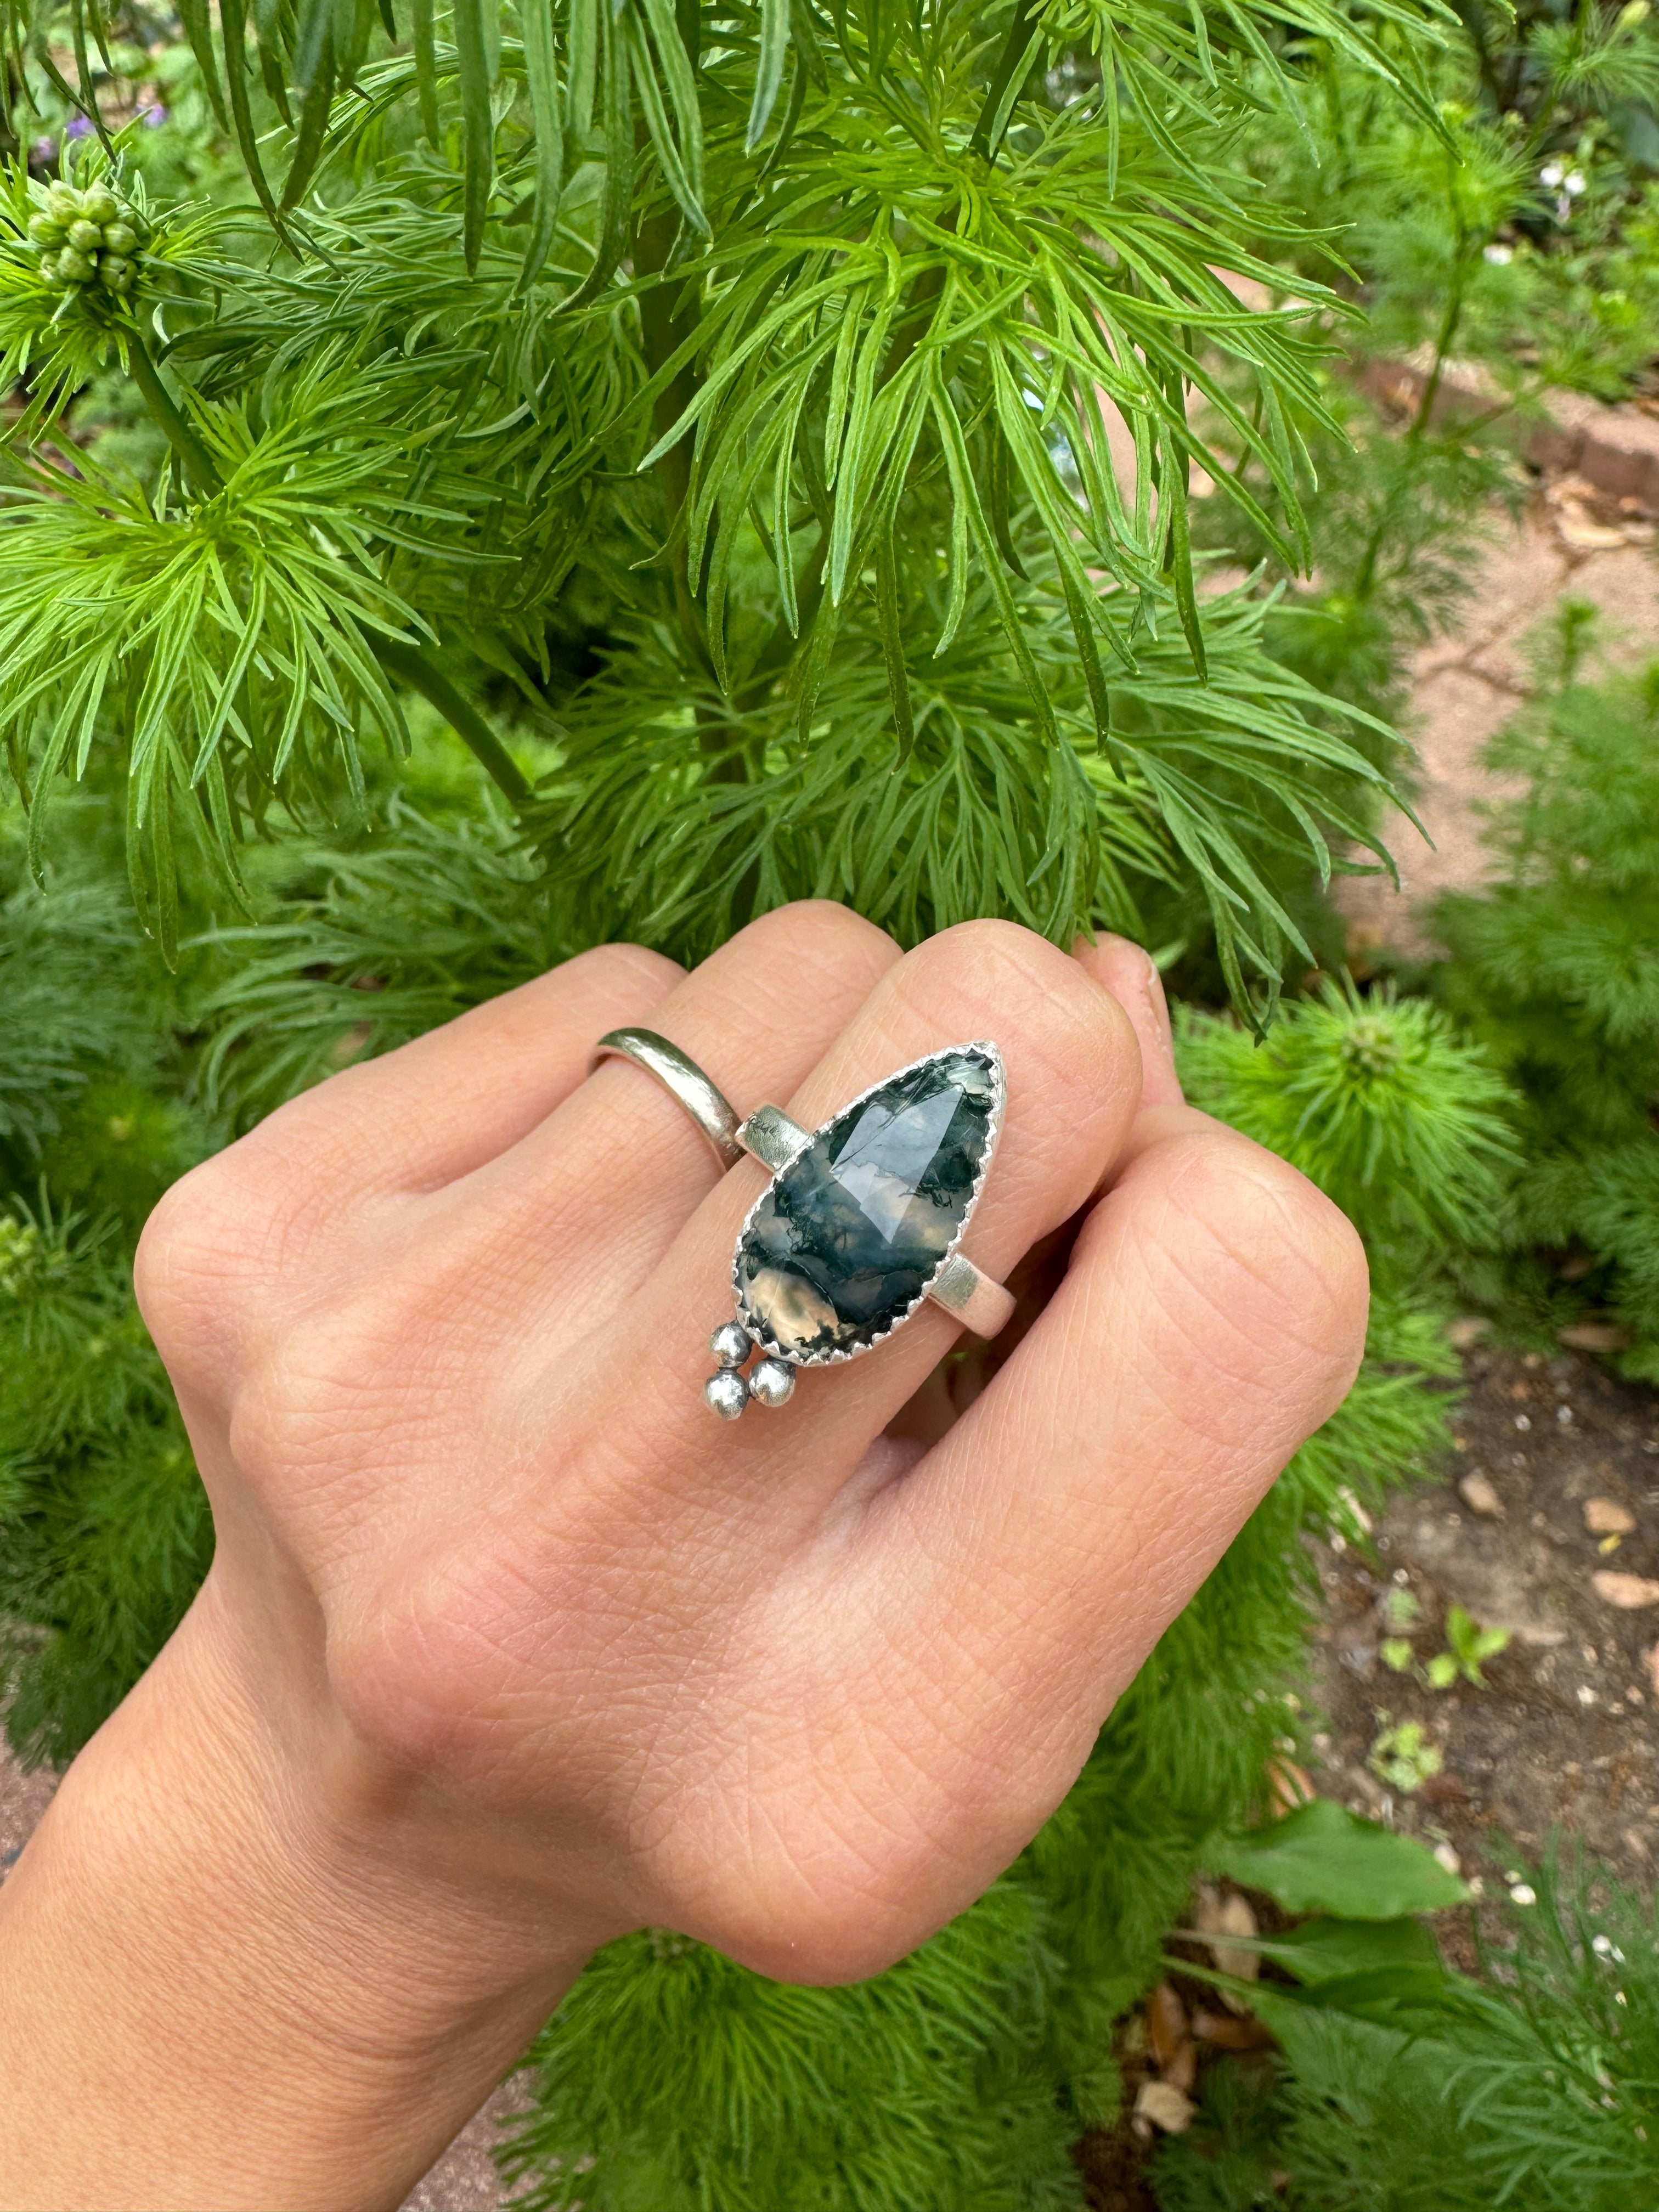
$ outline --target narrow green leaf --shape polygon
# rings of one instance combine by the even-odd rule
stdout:
[[[628,38],[606,7],[599,17],[600,43],[604,68],[605,167],[599,217],[599,237],[593,264],[582,283],[560,303],[557,313],[565,314],[584,307],[610,283],[625,248],[633,196],[634,170],[634,136]]]
[[[988,425],[987,434],[990,448],[988,493],[988,513],[999,552],[1012,573],[1023,580],[1027,577],[1011,535],[1007,441],[994,418]]]
[[[522,286],[532,282],[545,262],[555,234],[562,186],[563,138],[551,0],[521,0],[520,20],[527,84],[535,134],[535,194],[531,227],[520,281]]]
[[[761,0],[761,22],[756,82],[747,124],[745,140],[746,150],[752,155],[765,133],[780,90],[791,37],[790,0]]]
[[[440,141],[440,133],[433,0],[412,0],[413,49],[422,130],[428,143],[436,149]]]
[[[293,129],[294,118],[284,75],[283,57],[275,25],[261,28],[256,15],[256,46],[262,82],[267,93],[286,127]]]
[[[260,205],[280,236],[283,229],[281,216],[264,171],[251,112],[246,72],[246,0],[221,0],[220,11],[228,90],[239,149]]]
[[[296,12],[291,71],[294,86],[303,97],[313,82],[321,66],[324,47],[332,29],[337,0],[301,0]]]
[[[463,240],[465,261],[469,273],[476,272],[494,179],[493,117],[484,14],[494,0],[454,0],[453,13],[462,106],[463,202]]]
[[[298,204],[312,179],[325,146],[334,89],[335,74],[332,36],[325,34],[320,59],[307,89],[299,114],[292,161],[281,200],[281,212],[287,215]]]
[[[222,128],[228,134],[232,127],[216,52],[207,0],[179,0],[179,18],[192,53],[196,59],[210,106]]]
[[[915,745],[915,729],[899,613],[896,558],[891,526],[880,530],[875,547],[877,616],[892,705],[899,763],[907,760]]]
[[[580,147],[592,126],[597,76],[599,36],[599,0],[569,0],[565,112],[566,132]]]
[[[1168,436],[1164,441],[1164,461],[1159,488],[1159,499],[1168,520],[1168,562],[1182,625],[1200,681],[1207,677],[1207,660],[1194,579],[1187,484],[1187,457]]]

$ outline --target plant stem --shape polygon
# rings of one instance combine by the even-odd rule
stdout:
[[[532,796],[532,787],[485,718],[421,649],[399,641],[380,639],[372,641],[372,647],[383,667],[426,699],[453,726],[506,797],[517,808]]]
[[[127,335],[128,366],[155,419],[187,471],[198,490],[209,498],[217,494],[222,483],[215,464],[165,385],[140,333],[134,328]]]

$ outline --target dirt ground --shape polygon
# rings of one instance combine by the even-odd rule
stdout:
[[[1654,1878],[1659,1824],[1659,1393],[1620,1382],[1592,1357],[1566,1351],[1552,1359],[1478,1348],[1465,1355],[1467,1394],[1456,1422],[1457,1455],[1445,1482],[1401,1496],[1375,1530],[1373,1554],[1318,1547],[1328,1615],[1316,1634],[1318,1789],[1455,1855],[1465,1874],[1491,1883],[1563,1826],[1628,1882],[1645,1889]],[[1443,1692],[1423,1680],[1426,1663],[1446,1647],[1445,1619],[1451,1606],[1511,1638],[1505,1650],[1480,1664],[1484,1688],[1464,1680]],[[1388,1729],[1420,1725],[1435,1771],[1407,1788],[1389,1774]]]

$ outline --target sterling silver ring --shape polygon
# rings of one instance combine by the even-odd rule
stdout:
[[[880,1345],[930,1299],[980,1336],[994,1336],[1013,1313],[1014,1298],[959,1250],[989,1171],[1006,1110],[1006,1072],[997,1046],[981,1041],[934,1051],[871,1086],[812,1132],[765,1103],[741,1121],[719,1089],[690,1056],[653,1030],[614,1030],[598,1041],[594,1058],[614,1054],[645,1069],[684,1108],[726,1168],[747,1153],[769,1170],[771,1180],[750,1210],[738,1237],[731,1275],[735,1317],[719,1323],[709,1338],[717,1368],[705,1386],[705,1401],[722,1419],[737,1419],[750,1401],[779,1407],[793,1395],[799,1367],[840,1364]]]

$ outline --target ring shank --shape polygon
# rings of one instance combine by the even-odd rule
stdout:
[[[668,1039],[646,1028],[629,1027],[608,1032],[594,1045],[593,1061],[612,1055],[626,1059],[652,1076],[683,1107],[705,1137],[723,1170],[728,1170],[744,1155],[738,1139],[738,1116],[722,1093],[696,1062]]]

